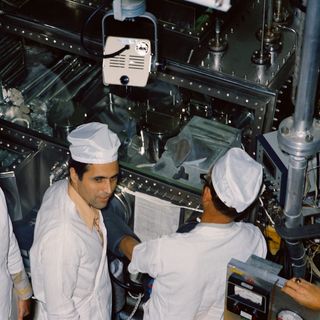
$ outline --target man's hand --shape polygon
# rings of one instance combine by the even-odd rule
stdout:
[[[17,305],[18,303],[18,320],[23,320],[24,317],[30,314],[30,299],[26,300],[18,300]]]
[[[282,290],[284,292],[290,296],[300,304],[308,308],[315,310],[320,310],[320,287],[317,286],[303,279],[295,278],[287,281],[286,284]]]

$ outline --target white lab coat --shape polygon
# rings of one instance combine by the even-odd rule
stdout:
[[[150,299],[144,304],[144,320],[175,320],[179,319],[188,320],[221,320],[223,315],[227,265],[231,258],[245,261],[253,254],[264,258],[267,252],[265,240],[259,229],[253,225],[239,222],[227,224],[200,224],[188,233],[178,233],[142,243],[134,248],[132,260],[128,268],[129,272],[134,273],[139,272],[146,273],[155,278]]]
[[[106,253],[106,231],[100,212],[100,225],[103,235],[103,248],[96,230],[90,230],[77,213],[75,206],[68,195],[68,180],[55,182],[45,193],[42,204],[37,216],[34,238],[34,242],[30,251],[31,277],[34,294],[39,303],[39,314],[38,319],[45,320],[64,320],[68,319],[97,320],[111,320],[111,288]]]
[[[22,271],[24,268],[22,259],[18,244],[12,229],[12,224],[10,218],[8,214],[7,207],[4,194],[0,188],[0,233],[1,237],[0,246],[0,319],[8,319],[11,312],[11,303],[13,283],[11,277],[14,274]]]

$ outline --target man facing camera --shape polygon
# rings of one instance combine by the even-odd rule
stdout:
[[[111,320],[111,285],[109,277],[106,253],[106,231],[100,210],[106,206],[116,187],[119,168],[117,158],[117,153],[120,143],[118,137],[104,124],[94,122],[79,126],[69,134],[68,139],[70,143],[69,179],[56,182],[45,193],[36,221],[34,240],[30,254],[32,283],[35,295],[39,305],[39,319],[58,320],[70,319],[99,320]]]

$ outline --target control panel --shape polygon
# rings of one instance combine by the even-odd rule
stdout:
[[[286,193],[288,171],[289,155],[283,152],[279,147],[277,137],[277,131],[274,131],[258,136],[257,141],[257,145],[256,160],[263,165],[266,184],[272,191],[275,197],[279,202],[281,206],[284,206]],[[318,154],[311,158],[308,163],[306,178],[306,188],[305,192],[311,192],[315,190],[316,186],[316,178],[318,167],[317,163],[319,155]]]
[[[224,316],[224,320],[245,320],[243,319],[253,320],[320,320],[320,313],[304,307],[299,304],[286,294],[281,291],[282,287],[285,285],[286,279],[278,276],[282,266],[275,263],[256,256],[252,255],[245,263],[235,259],[231,259],[228,265],[227,274],[227,281],[225,305]]]

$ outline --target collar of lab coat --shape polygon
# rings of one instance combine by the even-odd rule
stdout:
[[[78,212],[79,215],[91,231],[93,228],[95,219],[98,219],[99,222],[99,210],[96,209],[88,205],[85,200],[81,197],[71,184],[69,181],[68,186],[68,192],[69,196],[74,203]]]
[[[234,221],[233,221],[229,223],[202,223],[202,221],[199,225],[199,226],[203,226],[206,227],[204,226],[215,228],[223,229],[232,228],[234,224]]]

